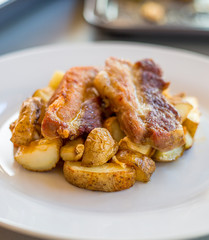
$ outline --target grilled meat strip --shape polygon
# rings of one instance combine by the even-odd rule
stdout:
[[[98,74],[94,81],[96,87],[102,97],[109,100],[109,103],[112,109],[117,115],[121,128],[131,140],[137,143],[148,144],[152,145],[153,147],[162,151],[170,150],[184,144],[184,134],[182,126],[180,123],[180,117],[176,109],[170,104],[168,102],[162,94],[162,91],[167,88],[169,84],[163,81],[161,69],[151,60],[144,60],[133,64],[128,61],[112,58],[106,60],[105,69]]]
[[[64,138],[74,139],[79,136],[84,134],[88,134],[91,130],[97,127],[101,127],[101,114],[99,98],[98,94],[96,90],[93,86],[93,81],[98,71],[95,67],[74,67],[69,70],[65,75],[58,88],[50,100],[49,105],[42,123],[42,133],[44,137],[49,138],[55,138],[59,137]]]

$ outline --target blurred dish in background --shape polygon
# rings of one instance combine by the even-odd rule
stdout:
[[[100,28],[115,32],[136,34],[143,33],[160,33],[191,34],[209,34],[209,0],[128,0],[86,0],[84,6],[84,10],[83,14],[86,21],[91,24]]]

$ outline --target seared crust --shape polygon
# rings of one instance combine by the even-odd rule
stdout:
[[[69,70],[65,75],[57,90],[55,92],[51,99],[50,99],[48,108],[42,123],[42,134],[47,138],[55,138],[59,137],[73,139],[85,133],[88,134],[93,128],[101,126],[101,115],[100,104],[98,95],[96,91],[92,86],[93,80],[98,72],[97,68],[91,67],[74,67]]]
[[[165,151],[175,148],[184,144],[184,134],[182,126],[180,123],[180,117],[176,109],[163,97],[162,92],[164,90],[169,86],[169,83],[163,82],[161,69],[152,61],[147,59],[136,63],[134,65],[128,61],[112,58],[106,60],[105,69],[97,75],[94,82],[97,89],[102,97],[108,99],[112,109],[117,115],[121,128],[132,141],[138,143],[150,144],[155,148]]]
[[[139,96],[143,97],[143,101],[149,106],[150,110],[147,114],[144,120],[146,127],[147,131],[144,137],[143,142],[151,145],[158,149],[165,151],[178,147],[184,144],[184,134],[182,126],[180,123],[181,122],[181,118],[177,110],[166,99],[162,94],[162,91],[168,88],[169,84],[165,82],[162,78],[162,72],[160,68],[150,59],[146,59],[139,62],[135,63],[134,68],[135,75],[140,88],[138,95]]]
[[[111,57],[106,60],[106,64],[104,70],[99,73],[95,79],[94,83],[101,96],[105,99],[108,99],[109,103],[111,107],[112,111],[116,113],[121,129],[132,139],[136,142],[140,142],[145,134],[146,130],[145,126],[141,118],[142,111],[141,110],[143,107],[138,100],[135,87],[133,80],[133,73],[132,75],[133,64],[129,61],[118,59]]]

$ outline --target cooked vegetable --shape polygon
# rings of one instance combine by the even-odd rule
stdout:
[[[123,138],[125,137],[125,134],[121,129],[119,125],[119,123],[117,119],[117,117],[111,117],[107,119],[106,119],[103,125],[103,127],[107,129],[110,133],[114,140],[116,140],[118,142]]]
[[[45,103],[49,103],[48,102],[52,96],[54,92],[54,90],[50,87],[44,87],[46,88],[36,90],[34,94],[33,93],[33,97],[38,97],[42,99]]]
[[[84,166],[97,166],[102,165],[112,158],[114,156],[118,149],[118,145],[114,139],[112,137],[107,129],[103,128],[94,128],[89,134],[86,140],[85,144],[84,155],[83,153],[82,164]]]
[[[194,137],[195,134],[197,130],[200,120],[200,113],[198,109],[193,109],[189,114],[183,124],[188,130],[191,136]]]
[[[68,141],[62,148],[61,146],[60,154],[61,158],[65,161],[77,161],[81,159],[83,155],[84,149],[84,140],[81,138],[77,138],[77,139],[70,141]]]
[[[130,167],[122,168],[118,164],[112,163],[106,163],[101,166],[91,167],[85,167],[81,165],[81,162],[75,162],[65,161],[63,169],[64,175],[67,181],[74,185],[78,187],[96,191],[100,191],[111,192],[118,191],[130,188],[135,182],[136,174],[135,169]]]
[[[191,104],[187,102],[183,101],[181,102],[180,102],[174,105],[175,107],[179,113],[181,117],[181,122],[184,122],[186,119],[188,115],[192,109],[193,108]]]
[[[186,150],[192,147],[193,143],[193,138],[192,137],[186,128],[184,128],[185,136],[185,150]]]
[[[59,85],[64,76],[64,73],[60,71],[55,71],[49,83],[49,88],[50,86],[53,90],[57,89],[57,88]]]
[[[119,149],[124,150],[129,150],[143,154],[147,156],[150,156],[152,152],[153,149],[152,148],[150,145],[144,145],[135,143],[131,141],[128,137],[124,137],[124,138],[120,140],[119,145]]]
[[[174,149],[166,152],[156,151],[154,155],[153,154],[153,159],[160,162],[167,162],[176,160],[183,155],[184,151],[184,146],[180,146],[180,147]]]
[[[59,160],[59,152],[61,145],[61,140],[57,139],[53,140],[41,139],[32,142],[27,146],[20,146],[17,150],[14,157],[16,161],[20,164],[25,168],[32,171],[46,171],[50,170],[56,166],[56,164]]]
[[[146,182],[150,180],[151,176],[155,170],[155,162],[150,158],[146,156],[139,153],[126,150],[120,150],[116,155],[117,160],[121,162],[125,163],[129,166],[131,166],[135,168],[136,172],[136,179],[137,181]]]
[[[38,126],[40,126],[42,120],[45,112],[45,106],[43,102],[40,98],[34,97],[32,97],[23,102],[19,115],[18,119],[13,123],[12,124],[10,128],[12,132],[12,135],[11,140],[14,144],[18,146],[23,145],[27,145],[37,137],[37,130],[39,129]]]

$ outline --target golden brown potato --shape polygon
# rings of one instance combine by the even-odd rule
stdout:
[[[114,156],[118,149],[118,145],[114,139],[112,137],[107,129],[103,128],[94,128],[89,134],[86,140],[85,144],[84,155],[83,153],[82,164],[84,166],[97,166],[102,165],[112,158]]]
[[[56,166],[56,164],[59,160],[59,152],[61,145],[61,141],[60,139],[50,140],[45,139],[42,139],[31,142],[28,146],[20,146],[17,150],[14,157],[16,161],[20,164],[25,168],[32,171],[46,171],[50,170]]]
[[[180,147],[174,149],[166,152],[162,152],[157,150],[153,156],[153,158],[155,161],[164,162],[168,162],[176,160],[183,155],[185,149],[184,146],[180,146]]]
[[[198,109],[198,102],[197,98],[193,97],[184,97],[185,101],[189,102],[193,107],[189,114],[188,115],[186,119],[183,123],[183,124],[187,129],[191,136],[193,138],[195,134],[199,124],[200,120],[200,113]]]
[[[49,83],[49,87],[50,87],[54,90],[56,90],[64,76],[64,73],[60,71],[55,71]]]
[[[75,162],[65,161],[63,169],[64,175],[67,181],[74,185],[78,187],[96,191],[100,191],[111,192],[118,191],[130,188],[135,182],[136,174],[135,169],[130,167],[122,168],[118,164],[112,163],[106,163],[101,166],[91,167],[85,167],[81,165],[81,162]]]
[[[65,161],[77,161],[81,159],[83,155],[84,149],[84,140],[81,138],[77,138],[77,139],[70,141],[68,141],[62,148],[61,146],[60,154],[61,158]]]
[[[143,182],[147,182],[150,180],[151,176],[155,170],[155,163],[151,158],[147,157],[146,156],[139,153],[126,150],[120,150],[116,155],[117,160],[121,162],[125,163],[129,166],[131,166],[135,168],[136,172],[136,180],[139,181]]]
[[[40,125],[44,115],[45,111],[45,105],[41,99],[36,97],[32,97],[24,101],[21,107],[18,119],[10,126],[10,128],[12,130],[12,134],[11,141],[17,146],[30,144],[29,143],[38,137],[37,136],[38,125]]]
[[[123,138],[125,137],[125,134],[121,129],[119,125],[119,123],[117,119],[117,117],[111,117],[107,119],[106,119],[103,125],[103,127],[107,129],[110,133],[114,140],[116,140],[118,142]]]
[[[191,104],[187,102],[183,101],[181,102],[180,102],[174,105],[177,110],[179,113],[181,117],[181,122],[184,122],[192,109],[193,108]]]
[[[36,90],[34,94],[33,93],[33,97],[38,97],[42,99],[45,103],[49,103],[48,102],[52,96],[54,92],[54,90],[50,87],[44,87],[46,88]]]
[[[128,137],[124,137],[124,138],[120,140],[119,145],[119,149],[124,150],[129,150],[143,154],[147,156],[150,156],[152,152],[153,149],[152,148],[150,145],[144,145],[135,143],[131,141]]]
[[[185,127],[184,126],[185,138],[185,150],[186,150],[192,147],[193,143],[193,139],[191,135]]]
[[[192,137],[193,138],[197,130],[200,120],[200,113],[198,109],[193,109],[189,114],[183,124],[187,129]]]

